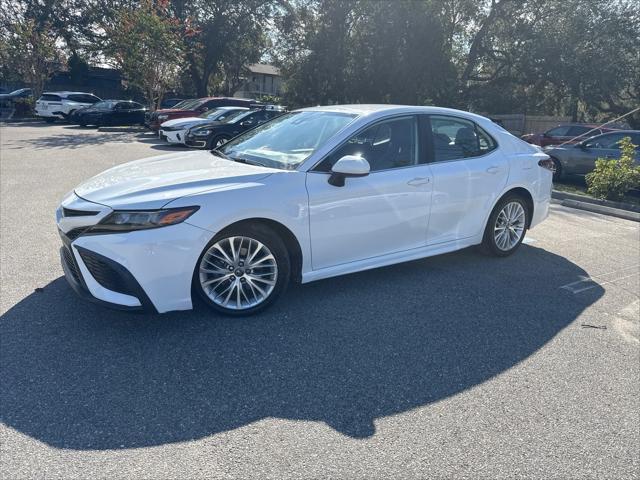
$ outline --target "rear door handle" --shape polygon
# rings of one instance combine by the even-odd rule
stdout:
[[[501,169],[497,166],[492,166],[486,169],[486,171],[487,173],[494,174],[498,173],[500,170]]]
[[[416,177],[406,183],[411,186],[418,186],[422,185],[427,184],[431,181],[429,177]]]

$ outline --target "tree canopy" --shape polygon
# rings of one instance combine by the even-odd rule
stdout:
[[[640,105],[640,3],[635,0],[46,0],[0,0],[4,16],[0,15],[0,54],[3,78],[16,73],[9,50],[23,41],[25,28],[45,33],[53,53],[42,56],[48,66],[58,55],[95,64],[116,64],[131,82],[141,83],[140,77],[157,64],[172,65],[168,70],[158,69],[152,93],[157,99],[159,91],[170,87],[197,96],[214,93],[231,94],[241,82],[247,64],[261,61],[278,64],[284,74],[285,103],[291,106],[351,102],[379,102],[441,105],[488,113],[524,113],[572,116],[576,120],[597,120],[615,117]],[[141,50],[154,53],[142,62]],[[638,127],[640,118],[636,115],[630,122]],[[168,33],[157,36],[159,27]]]

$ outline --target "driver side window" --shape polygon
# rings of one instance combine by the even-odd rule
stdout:
[[[380,122],[357,133],[321,162],[314,170],[324,172],[330,172],[334,164],[342,157],[348,155],[360,156],[368,161],[371,172],[405,167],[418,164],[418,154],[416,140],[417,136],[416,131],[417,127],[415,117],[409,116]]]

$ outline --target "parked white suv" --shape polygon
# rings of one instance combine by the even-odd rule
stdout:
[[[100,98],[90,93],[62,91],[63,92],[44,92],[36,102],[35,107],[36,115],[43,118],[47,122],[51,123],[58,119],[65,119],[76,110],[90,106],[100,101]]]

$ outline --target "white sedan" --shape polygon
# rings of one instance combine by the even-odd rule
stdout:
[[[380,105],[310,107],[292,112],[242,134],[215,151],[182,152],[122,164],[86,181],[65,197],[57,211],[57,222],[64,245],[61,251],[65,275],[76,292],[89,299],[123,309],[147,309],[158,312],[190,309],[196,295],[217,312],[234,315],[256,313],[279,297],[291,281],[304,283],[481,245],[487,254],[508,256],[517,250],[527,231],[547,217],[551,194],[553,162],[539,149],[519,140],[485,117],[445,108]]]
[[[197,117],[186,117],[167,121],[161,124],[158,134],[160,138],[165,140],[169,143],[176,144],[184,144],[187,130],[192,127],[231,118],[236,115],[249,109],[245,107],[229,106],[218,107],[213,110],[207,111]]]

